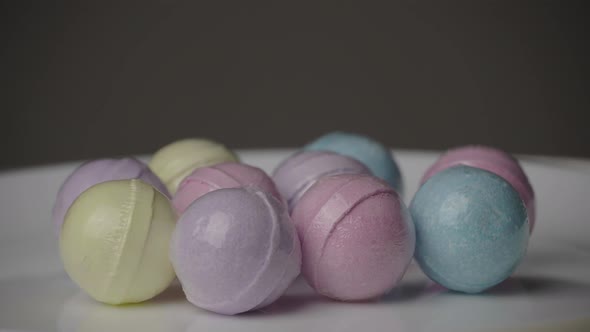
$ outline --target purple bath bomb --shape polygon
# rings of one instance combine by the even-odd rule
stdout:
[[[158,177],[149,169],[147,165],[135,158],[130,157],[119,159],[101,159],[85,162],[72,172],[66,179],[58,191],[52,213],[52,219],[59,234],[67,211],[71,205],[80,194],[89,188],[99,183],[116,180],[140,179],[151,185],[167,197],[170,198],[167,190]]]
[[[172,237],[170,256],[175,271],[188,300],[198,307],[221,314],[232,315],[264,307],[279,298],[300,272],[301,258],[300,245],[295,228],[282,202],[256,187],[221,189],[207,193],[192,203],[179,220]]]
[[[199,168],[194,171],[181,182],[177,191],[174,196],[172,203],[178,215],[182,215],[188,206],[194,201],[205,194],[212,191],[225,188],[235,188],[249,186],[258,188],[269,193],[279,200],[282,200],[272,180],[264,171],[259,168],[240,163],[232,162],[228,162],[205,167]]]
[[[401,279],[410,263],[414,252],[415,242],[415,230],[409,214],[403,202],[395,190],[385,182],[370,175],[346,174],[322,178],[305,193],[293,211],[292,217],[299,235],[302,251],[302,272],[307,281],[318,293],[331,298],[344,301],[355,301],[376,298],[389,292]]]
[[[511,185],[518,192],[526,207],[530,225],[530,233],[533,230],[536,216],[534,191],[530,183],[526,174],[516,159],[508,153],[496,148],[484,146],[477,146],[473,145],[460,147],[449,150],[440,157],[426,172],[421,180],[421,185],[425,183],[429,178],[442,171],[451,167],[461,165],[469,166],[485,170],[493,173],[501,177]]]
[[[272,177],[279,191],[287,203],[291,212],[305,192],[316,182],[322,177],[343,174],[371,174],[371,171],[363,164],[355,159],[342,155],[334,153],[322,151],[302,151],[291,156],[282,162],[275,170]]]

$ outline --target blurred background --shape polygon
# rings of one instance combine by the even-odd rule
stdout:
[[[397,149],[441,149],[470,142],[492,145],[517,153],[590,157],[590,134],[587,128],[590,108],[588,18],[581,1],[475,1],[422,3],[415,1],[352,2],[346,1],[287,2],[117,1],[0,1],[0,90],[2,169],[107,156],[150,153],[175,139],[194,136],[216,139],[233,148],[297,147],[329,130],[341,129],[370,135]]]

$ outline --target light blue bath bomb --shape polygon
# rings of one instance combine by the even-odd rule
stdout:
[[[513,187],[499,176],[481,169],[464,166],[456,166],[443,171],[430,178],[417,192],[410,206],[410,211],[416,228],[416,246],[415,257],[425,274],[435,281],[449,289],[469,293],[481,292],[499,283],[509,277],[525,255],[528,243],[529,229],[526,209],[523,201]]]
[[[332,132],[318,138],[314,141],[304,146],[303,150],[328,151],[351,157],[360,161],[366,165],[374,175],[384,180],[388,183],[401,194],[403,190],[403,184],[400,171],[389,149],[379,142],[369,137],[357,134],[342,132]]]

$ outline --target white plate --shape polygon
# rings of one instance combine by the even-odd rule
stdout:
[[[590,330],[590,163],[586,161],[570,163],[558,159],[532,158],[523,162],[537,194],[538,219],[526,258],[512,278],[485,294],[468,295],[449,292],[433,286],[413,264],[399,287],[379,302],[361,303],[338,303],[318,296],[299,279],[279,301],[261,311],[230,317],[210,313],[192,306],[184,298],[177,284],[161,295],[143,304],[114,307],[95,302],[82,293],[64,274],[58,255],[56,237],[50,221],[50,213],[56,191],[63,180],[77,164],[71,164],[34,168],[0,173],[0,329],[31,331],[320,331],[426,331],[539,330]],[[436,157],[435,153],[400,151],[396,155],[405,177],[408,200],[415,191],[419,177]],[[290,150],[242,151],[240,155],[244,161],[270,171]]]

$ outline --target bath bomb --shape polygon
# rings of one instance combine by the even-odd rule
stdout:
[[[306,145],[303,149],[315,151],[330,151],[357,159],[366,165],[374,175],[384,180],[400,193],[403,193],[403,182],[399,167],[395,161],[390,150],[385,146],[379,142],[371,138],[362,135],[344,132],[332,132],[318,138],[314,141]]]
[[[175,214],[168,199],[160,192],[141,180],[133,179],[104,182],[93,186],[84,192],[73,202],[66,215],[60,238],[60,254],[66,272],[85,292],[98,301],[110,304],[136,303],[150,299],[165,289],[174,278],[174,272],[168,256],[170,240],[175,226]]]
[[[464,165],[479,168],[496,174],[503,178],[514,187],[525,203],[527,210],[531,233],[534,227],[536,217],[535,208],[535,195],[527,176],[517,160],[506,152],[495,148],[484,146],[465,146],[452,149],[443,154],[426,172],[421,181],[422,184],[435,174],[448,168],[459,165]]]
[[[224,188],[233,188],[249,186],[258,188],[269,193],[279,200],[282,200],[271,178],[262,170],[256,167],[234,162],[228,162],[206,167],[199,168],[194,171],[182,181],[173,199],[173,205],[178,215],[182,214],[190,204],[198,198],[209,192]]]
[[[413,256],[415,244],[415,236],[414,227],[406,207],[395,190],[381,179],[368,175],[347,174],[322,178],[307,191],[293,211],[292,216],[302,245],[302,271],[306,280],[317,292],[330,298],[345,301],[363,300],[376,298],[389,292],[403,276]]]
[[[478,293],[496,285],[510,276],[526,253],[529,236],[528,220],[525,204],[515,189],[500,176],[482,169],[466,166],[456,166],[437,173],[424,183],[416,194],[410,206],[410,211],[415,224],[417,241],[415,257],[425,274],[433,280],[452,290],[469,293]]]
[[[134,158],[125,158],[121,159],[100,159],[91,161],[84,163],[75,170],[65,180],[58,192],[52,213],[52,218],[58,233],[61,229],[67,210],[76,198],[83,192],[92,186],[99,183],[115,180],[140,179],[150,184],[166,196],[169,196],[168,191],[158,177],[150,170],[146,164]]]
[[[224,162],[230,162],[237,161],[236,155],[222,144],[212,141],[204,139],[184,139],[172,143],[163,147],[154,154],[149,164],[153,172],[160,177],[171,194],[174,195],[181,181],[193,171],[198,168]]]
[[[172,238],[171,249],[171,259],[179,280],[188,300],[198,307],[218,313],[232,315],[263,307],[275,301],[286,289],[300,272],[301,256],[299,241],[293,224],[283,204],[271,195],[256,188],[230,188],[216,190],[202,196],[190,205],[179,220]]]
[[[291,211],[303,195],[316,181],[325,176],[329,176],[341,174],[370,174],[370,170],[360,162],[355,159],[334,153],[319,151],[303,151],[295,154],[286,159],[277,167],[273,173],[273,179],[279,191],[287,203],[290,211]]]

